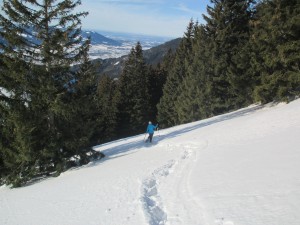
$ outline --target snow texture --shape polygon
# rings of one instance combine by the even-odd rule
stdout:
[[[102,151],[107,157],[82,167],[72,169],[55,178],[44,179],[22,188],[12,189],[7,186],[0,187],[0,225],[7,225],[173,225],[300,225],[300,219],[300,114],[300,99],[287,104],[267,105],[263,106],[255,105],[230,113],[204,120],[162,130],[155,133],[153,145],[143,143],[144,134],[119,140],[94,147],[96,151]]]

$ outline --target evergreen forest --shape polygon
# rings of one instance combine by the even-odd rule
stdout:
[[[159,127],[163,128],[204,119],[241,108],[254,103],[288,102],[300,96],[300,4],[298,0],[211,0],[211,6],[207,6],[207,13],[203,16],[205,23],[201,24],[191,19],[176,51],[169,51],[161,62],[155,66],[147,65],[143,56],[142,45],[138,42],[131,50],[118,79],[112,79],[107,74],[97,74],[99,65],[90,60],[88,56],[90,40],[84,41],[80,35],[81,19],[88,16],[88,12],[75,13],[75,8],[82,3],[78,0],[50,0],[38,1],[4,0],[0,17],[0,184],[8,184],[17,187],[47,176],[56,176],[71,167],[82,165],[105,156],[93,150],[91,146],[145,132],[148,121],[159,123]]]

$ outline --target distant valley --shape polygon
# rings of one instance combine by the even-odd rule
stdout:
[[[147,64],[154,65],[160,62],[167,53],[169,49],[175,50],[178,46],[181,39],[180,38],[174,39],[166,37],[149,36],[143,35],[124,33],[117,33],[101,31],[97,32],[93,31],[82,30],[83,41],[90,37],[91,39],[91,45],[89,53],[90,58],[95,62],[99,63],[98,74],[103,74],[104,73],[112,77],[116,77],[120,75],[125,61],[132,48],[136,46],[137,42],[141,43],[143,50],[145,59]],[[26,37],[31,43],[35,43],[40,44],[40,40],[36,39],[35,31],[30,28],[27,31]],[[0,42],[5,43],[5,40],[0,38]]]
[[[127,58],[127,56],[130,52],[131,48],[135,46],[138,41],[140,42],[143,48],[143,53],[147,64],[154,65],[162,61],[163,57],[165,56],[169,49],[174,51],[178,46],[181,39],[180,38],[174,39],[162,37],[155,37],[142,35],[130,34],[110,33],[100,32],[103,34],[93,31],[83,31],[82,35],[84,38],[91,37],[91,48],[89,54],[90,58],[96,63],[96,62],[100,64],[100,66],[98,69],[99,74],[106,74],[112,77],[117,77],[121,74],[124,63]]]
[[[178,46],[180,42],[181,38],[177,38],[177,39],[172,40],[165,43],[146,50],[143,50],[143,55],[145,59],[146,64],[151,65],[156,65],[161,62],[162,62],[163,58],[167,53],[170,49],[174,52]],[[109,76],[114,78],[119,76],[122,72],[123,67],[126,60],[128,56],[129,51],[127,54],[120,57],[114,58],[100,59],[96,59],[93,61],[99,63],[98,73],[100,74],[104,74],[109,75]]]
[[[140,42],[144,50],[146,50],[164,43],[171,40],[172,38],[141,35],[133,34],[115,33],[111,32],[99,31],[100,32],[93,31],[89,31],[83,30],[82,33],[83,38],[91,37],[91,46],[89,54],[91,59],[99,59],[117,58],[126,55],[130,52],[131,48],[135,46],[138,41]]]

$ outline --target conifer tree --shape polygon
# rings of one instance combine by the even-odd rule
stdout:
[[[9,145],[2,145],[0,151],[3,156],[6,172],[5,182],[12,183],[17,186],[35,176],[54,171],[60,172],[67,167],[68,161],[72,155],[78,154],[78,149],[87,145],[90,134],[84,134],[77,128],[70,130],[65,127],[74,127],[76,121],[82,121],[81,125],[90,124],[76,117],[86,112],[80,112],[79,106],[83,101],[77,102],[80,93],[88,94],[84,89],[94,86],[92,84],[85,85],[83,89],[76,84],[88,82],[87,77],[92,74],[82,68],[80,73],[74,72],[70,65],[82,62],[87,55],[89,41],[82,43],[80,32],[81,17],[86,16],[88,13],[72,13],[75,7],[79,5],[81,1],[58,1],[52,0],[31,1],[3,0],[3,12],[0,16],[0,38],[5,41],[0,43],[1,50],[0,55],[1,66],[0,71],[0,85],[10,96],[1,95],[1,114],[2,120],[1,133],[5,134],[4,141],[9,141]],[[75,137],[79,139],[76,143],[73,142]],[[90,97],[82,98],[86,100]]]
[[[210,104],[210,97],[211,83],[209,77],[211,66],[209,63],[209,59],[210,53],[207,47],[209,43],[204,26],[197,26],[195,29],[195,39],[193,42],[192,56],[192,61],[191,65],[187,68],[187,74],[180,86],[180,93],[176,102],[175,101],[175,106],[178,116],[179,123],[185,123],[194,121],[209,117],[211,115]]]
[[[211,60],[214,70],[213,72],[212,83],[213,114],[217,114],[240,107],[246,103],[245,99],[252,94],[251,87],[247,89],[247,85],[251,84],[251,77],[247,76],[249,75],[248,69],[250,65],[245,47],[249,41],[250,31],[249,22],[252,17],[252,12],[254,1],[252,0],[221,0],[211,0],[213,7],[209,6],[207,8],[208,16],[203,16],[207,23],[206,28],[209,33],[212,46],[211,47]],[[250,98],[247,102],[252,100]]]
[[[126,136],[143,132],[145,128],[145,125],[151,116],[150,102],[149,89],[149,78],[145,62],[143,55],[142,48],[141,44],[138,42],[134,48],[132,48],[124,67],[123,72],[120,77],[118,90],[119,88],[118,121],[118,131],[120,136]]]
[[[64,97],[63,105],[61,105],[66,111],[66,117],[62,117],[61,125],[60,129],[62,134],[63,144],[65,147],[64,156],[67,163],[68,159],[74,155],[80,156],[79,164],[86,164],[89,160],[86,153],[91,150],[90,147],[98,143],[94,138],[95,132],[98,126],[97,122],[99,107],[96,101],[97,86],[96,73],[96,66],[89,60],[88,51],[85,51],[82,58],[79,62],[79,64],[74,73],[74,79],[64,86],[69,90]]]
[[[158,105],[158,120],[162,127],[167,127],[175,125],[179,123],[178,119],[178,115],[175,107],[175,103],[180,93],[179,87],[184,79],[186,75],[187,69],[191,62],[192,43],[194,36],[194,23],[192,19],[188,26],[184,36],[177,50],[176,51],[175,56],[172,67],[168,74],[166,82],[163,88],[163,95]]]
[[[165,62],[161,62],[163,63],[160,63],[154,67],[150,66],[149,69],[149,86],[150,100],[150,104],[151,108],[150,109],[151,113],[151,117],[149,119],[152,121],[156,121],[157,111],[157,105],[159,102],[163,94],[163,87],[166,81],[167,74],[167,70]]]
[[[113,140],[116,136],[117,116],[117,94],[116,90],[117,86],[116,85],[116,81],[104,74],[100,77],[97,91],[97,95],[96,99],[99,110],[98,111],[97,123],[97,127],[95,135],[98,143],[101,143]]]
[[[257,17],[254,26],[254,32],[251,44],[255,47],[254,56],[252,66],[255,72],[261,74],[261,79],[260,83],[255,90],[255,100],[264,103],[272,101],[288,101],[298,95],[300,91],[300,71],[299,67],[300,57],[300,38],[300,21],[299,23],[300,5],[298,0],[275,0],[271,1],[263,1],[257,8]]]

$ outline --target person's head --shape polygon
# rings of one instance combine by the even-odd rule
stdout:
[[[151,120],[150,122],[149,120],[149,124],[152,124]]]

